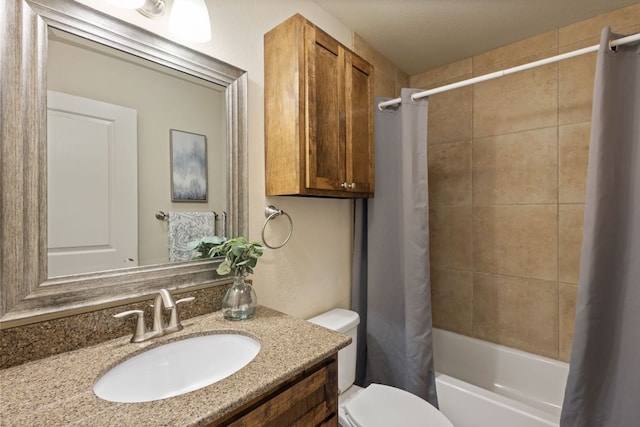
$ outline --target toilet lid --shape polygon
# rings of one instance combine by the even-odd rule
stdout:
[[[453,427],[448,419],[434,407],[424,400],[408,392],[393,387],[377,384],[371,384],[344,405],[345,415],[355,426],[362,427],[415,426],[444,427]]]

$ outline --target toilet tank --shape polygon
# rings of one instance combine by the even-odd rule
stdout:
[[[310,322],[349,336],[352,338],[352,343],[338,352],[338,388],[341,393],[348,389],[355,381],[356,361],[357,335],[357,326],[360,320],[358,313],[349,310],[337,308],[321,314],[308,320]]]

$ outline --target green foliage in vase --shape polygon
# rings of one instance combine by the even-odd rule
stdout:
[[[259,257],[264,253],[264,247],[257,241],[249,242],[246,238],[241,236],[229,239],[217,236],[208,236],[190,243],[189,248],[199,253],[193,258],[211,258],[219,256],[225,256],[224,261],[217,267],[216,272],[220,275],[225,275],[232,272],[236,275],[244,275],[253,273]]]

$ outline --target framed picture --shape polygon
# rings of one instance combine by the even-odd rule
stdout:
[[[202,135],[171,129],[170,134],[171,156],[171,193],[173,202],[207,202],[208,187],[207,172],[207,156],[206,137]]]

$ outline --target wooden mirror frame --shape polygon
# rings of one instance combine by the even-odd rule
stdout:
[[[231,236],[247,235],[247,72],[78,3],[68,0],[5,0],[0,11],[0,310],[0,329],[13,327],[117,305],[141,299],[161,288],[173,290],[195,289],[227,282],[229,278],[216,276],[215,269],[221,260],[200,261],[137,267],[47,279],[47,148],[46,72],[48,37],[48,27],[56,28],[152,61],[226,87],[227,113],[227,211],[229,215],[228,229]]]

